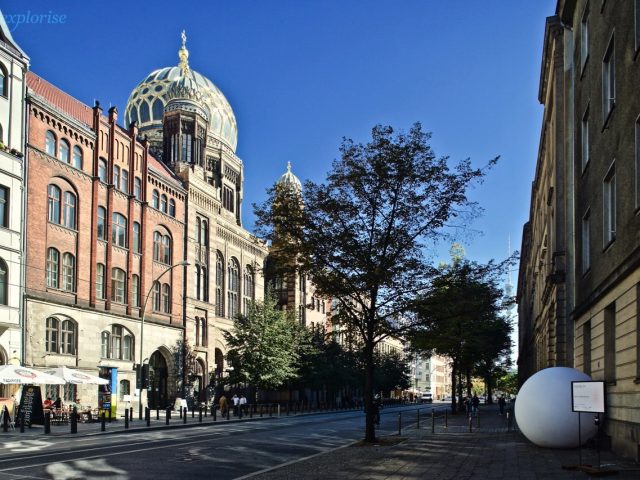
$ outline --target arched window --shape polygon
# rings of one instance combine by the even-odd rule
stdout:
[[[45,152],[49,155],[55,157],[57,148],[56,142],[56,138],[55,134],[51,131],[50,130],[46,132],[45,141]]]
[[[73,159],[72,166],[78,169],[82,169],[83,160],[83,156],[82,151],[80,147],[76,145],[73,149]]]
[[[75,257],[70,253],[64,253],[63,258],[63,290],[71,292],[75,292],[76,287],[75,274]]]
[[[55,185],[51,184],[48,187],[48,221],[56,224],[60,224],[61,214],[61,192],[60,188]]]
[[[153,257],[154,261],[158,261],[159,262],[161,261],[162,241],[162,236],[160,232],[155,231],[153,235]]]
[[[76,196],[72,193],[67,190],[64,194],[64,200],[63,204],[64,208],[63,213],[63,226],[70,229],[76,229]]]
[[[159,209],[159,193],[158,191],[154,189],[152,193],[152,207],[156,209]]]
[[[107,209],[103,207],[98,207],[98,212],[96,225],[97,231],[98,240],[107,240]]]
[[[4,97],[8,97],[8,75],[3,65],[0,65],[0,95]]]
[[[228,283],[227,284],[227,313],[229,318],[234,318],[239,312],[238,306],[239,296],[239,266],[237,261],[235,258],[231,258],[228,263],[227,270]]]
[[[59,158],[62,162],[66,163],[70,163],[70,146],[68,141],[64,139],[63,138],[60,142]]]
[[[207,220],[203,219],[201,225],[201,236],[202,242],[201,240],[201,245],[206,247],[209,245],[208,230],[208,225]]]
[[[200,345],[200,320],[197,316],[194,320],[195,338],[195,345],[198,346]]]
[[[131,296],[132,306],[136,307],[140,307],[140,277],[133,273],[131,283]]]
[[[200,245],[202,244],[201,227],[201,221],[200,217],[196,217],[196,223],[195,236],[196,242],[199,246]]]
[[[171,217],[175,217],[176,215],[176,206],[175,201],[174,199],[170,199],[169,202],[169,212],[168,212]]]
[[[4,259],[0,258],[0,305],[8,305],[8,268],[7,264]]]
[[[98,164],[98,176],[101,182],[106,183],[107,183],[107,163],[105,159],[100,158]]]
[[[154,120],[162,120],[163,118],[164,110],[164,106],[162,102],[158,97],[153,103],[152,110],[152,115]]]
[[[221,253],[217,251],[216,260],[216,275],[215,279],[216,285],[216,296],[215,301],[216,315],[224,318],[224,299],[223,295],[224,283],[224,261]]]
[[[167,200],[167,196],[164,194],[162,194],[160,198],[160,209],[163,213],[167,213],[168,205]]]
[[[109,358],[109,353],[110,333],[107,331],[103,331],[101,334],[101,358]]]
[[[57,353],[59,346],[59,327],[60,323],[57,318],[53,317],[49,317],[46,321],[46,337],[45,341],[46,345],[46,351],[50,353]]]
[[[162,239],[162,259],[161,261],[166,264],[169,265],[171,264],[171,240],[169,236],[165,235]]]
[[[115,188],[120,189],[120,167],[114,164],[113,169],[113,182],[112,182],[115,187]]]
[[[154,311],[161,311],[161,286],[159,282],[155,281],[153,285],[153,307]]]
[[[110,358],[119,359],[122,357],[122,344],[123,330],[122,326],[114,325],[111,330],[111,339]]]
[[[105,284],[106,286],[105,277],[105,265],[98,262],[96,270],[96,295],[97,299],[105,299],[106,294],[105,293]]]
[[[61,332],[60,353],[65,354],[75,355],[76,351],[76,328],[75,323],[70,320],[64,320],[61,325]]]
[[[132,361],[134,356],[134,338],[130,331],[120,325],[112,325],[110,330],[106,330],[101,333],[101,357],[119,360],[125,360]]]
[[[204,346],[208,346],[208,332],[206,318],[200,318],[200,325],[201,345]]]
[[[150,120],[150,110],[149,105],[146,101],[142,101],[140,105],[140,120],[141,124],[148,123]]]
[[[59,288],[59,267],[60,255],[58,250],[54,248],[50,247],[47,253],[46,274],[47,286],[55,289]]]
[[[112,268],[111,295],[111,300],[116,303],[125,304],[126,280],[126,275],[125,271],[119,268]]]
[[[141,236],[140,238],[141,230],[140,223],[136,222],[133,222],[133,237],[132,248],[134,253],[141,253]]]
[[[137,200],[141,200],[142,198],[142,194],[141,189],[142,191],[141,179],[138,177],[134,177],[134,196]]]
[[[200,283],[201,279],[200,274],[200,266],[196,264],[194,271],[194,284],[195,296],[197,300],[201,300],[201,288]]]
[[[112,243],[116,246],[126,248],[126,232],[127,220],[125,216],[119,213],[115,212],[112,215]]]
[[[170,303],[171,295],[171,290],[170,285],[166,283],[162,285],[162,311],[165,313],[171,313],[171,301]]]
[[[128,172],[126,169],[122,169],[121,172],[121,176],[120,189],[123,193],[128,194],[129,192],[129,177]]]
[[[200,269],[201,281],[200,279],[201,291],[201,296],[202,300],[207,301],[209,300],[208,281],[208,271],[206,267],[202,266]]]
[[[255,300],[255,284],[253,270],[251,266],[247,265],[245,268],[243,277],[243,314],[247,315],[252,301]]]

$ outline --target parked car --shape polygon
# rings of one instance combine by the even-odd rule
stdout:
[[[432,403],[433,399],[433,397],[431,393],[430,392],[422,393],[422,394],[420,398],[421,403]]]

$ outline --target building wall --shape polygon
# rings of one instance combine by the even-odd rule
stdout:
[[[142,357],[145,364],[158,351],[168,364],[169,396],[176,396],[175,368],[171,352],[183,335],[183,267],[169,268],[184,259],[184,221],[186,193],[177,179],[148,153],[147,145],[137,141],[135,127],[127,131],[117,126],[117,110],[111,109],[106,117],[98,105],[91,109],[37,76],[28,74],[28,104],[27,195],[26,232],[29,239],[26,250],[25,321],[27,344],[26,364],[37,367],[65,365],[96,373],[99,366],[118,367],[118,381],[129,381],[131,394],[135,388],[135,365]],[[70,320],[74,327],[72,348],[47,342],[47,319],[61,323]],[[49,189],[53,184],[62,192],[61,220],[52,219]],[[52,271],[48,256],[51,247],[60,252],[58,286],[51,281]],[[66,191],[75,197],[75,224],[64,223]],[[63,257],[67,253],[76,258],[73,270],[74,286],[66,285]],[[170,257],[164,258],[154,243],[155,232],[171,240]],[[112,234],[116,213],[124,216],[123,230],[126,240],[122,246]],[[121,326],[124,335],[132,338],[131,348],[116,355],[119,350],[115,343]],[[152,201],[154,191],[175,203],[175,211],[170,211]],[[124,289],[117,288],[111,277],[116,268],[125,272]],[[82,402],[96,406],[97,390],[86,389]],[[98,207],[105,208],[104,234],[98,235]],[[48,151],[46,140],[47,132],[53,133],[57,142],[54,151]],[[159,305],[155,302],[153,284],[157,279],[162,285]],[[134,221],[140,225],[139,250],[134,247]],[[66,140],[70,148],[70,162],[63,158],[60,147]],[[82,152],[82,163],[74,163],[73,153],[76,146]],[[102,348],[103,331],[109,334],[106,350]],[[98,264],[104,265],[104,277],[98,278]],[[136,296],[132,279],[135,274],[139,279]],[[170,287],[165,301],[163,290],[165,284]],[[144,314],[145,325],[142,340],[141,321]],[[140,190],[135,190],[136,179],[140,179]],[[103,160],[105,167],[104,173],[100,167]],[[126,169],[128,182],[123,181]],[[100,282],[104,290],[98,292]],[[59,330],[61,344],[63,332]]]
[[[0,307],[0,364],[21,362],[24,354],[22,346],[22,283],[23,201],[23,192],[24,154],[25,76],[29,66],[29,59],[14,42],[4,20],[0,20],[0,66],[3,82],[0,94],[0,167],[0,177],[2,220],[0,224],[0,268],[2,277]],[[13,386],[0,385],[0,396],[5,397],[13,392]]]
[[[564,192],[564,204],[569,215],[551,231],[556,234],[563,229],[569,232],[566,253],[567,263],[565,298],[575,345],[566,351],[574,356],[572,365],[606,384],[606,416],[604,428],[615,451],[636,461],[640,459],[640,326],[638,305],[640,286],[640,216],[640,175],[640,98],[637,93],[640,82],[640,30],[636,24],[640,19],[639,2],[561,1],[557,2],[556,15],[547,20],[541,91],[553,84],[547,68],[550,44],[563,44],[563,116],[556,119],[565,125],[555,129],[562,138],[561,143],[566,161],[565,177],[552,179],[548,184],[557,192]],[[523,235],[523,253],[520,268],[519,291],[520,339],[530,343],[520,346],[519,372],[523,378],[546,366],[552,366],[558,342],[543,343],[545,330],[552,331],[553,315],[539,315],[557,308],[558,296],[548,295],[535,280],[536,240],[544,234],[533,213]],[[554,210],[540,208],[539,176],[537,172],[532,193],[532,213],[538,212],[545,222],[553,221]],[[545,141],[541,141],[538,172],[547,152]],[[548,109],[557,103],[545,103],[545,126]],[[553,36],[551,24],[560,25]]]

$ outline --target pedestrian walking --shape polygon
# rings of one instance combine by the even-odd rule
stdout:
[[[474,394],[474,395],[471,402],[472,404],[472,413],[474,417],[477,417],[478,413],[478,410],[480,402],[478,397],[477,394]]]
[[[241,395],[239,399],[239,408],[241,409],[242,413],[246,415],[246,408],[247,400],[245,396],[243,395]]]
[[[467,396],[465,400],[466,415],[469,416],[472,414],[472,400],[471,396]]]
[[[232,398],[233,406],[233,412],[234,416],[237,416],[238,414],[239,402],[239,398],[235,393]]]
[[[499,411],[499,415],[503,415],[506,402],[504,395],[501,395],[498,400]]]
[[[219,406],[221,415],[224,416],[226,415],[228,406],[227,405],[227,400],[226,395],[222,394],[219,399]]]

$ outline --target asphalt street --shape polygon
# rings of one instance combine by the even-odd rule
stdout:
[[[115,479],[146,478],[237,478],[301,460],[351,444],[363,437],[364,415],[360,410],[304,416],[256,419],[252,421],[206,423],[185,428],[166,430],[144,429],[123,435],[105,435],[25,436],[13,435],[5,442],[0,434],[0,474],[3,479],[24,478],[37,478],[63,480],[86,478]],[[384,408],[379,434],[388,435],[398,431],[398,412],[403,411],[405,427],[415,422],[415,407],[406,407],[399,409]],[[432,408],[422,406],[423,415]],[[436,408],[447,408],[443,405]]]

